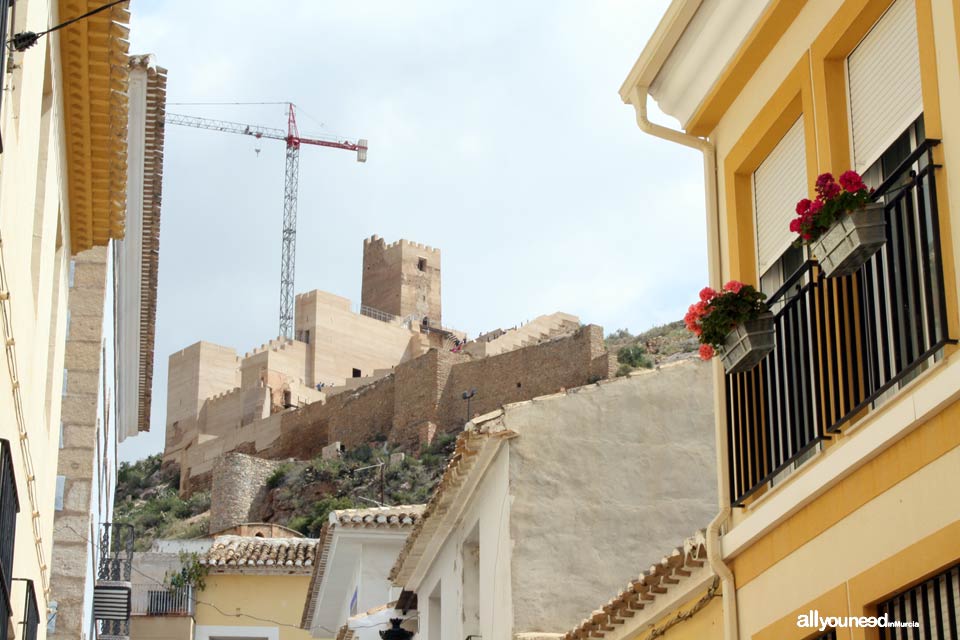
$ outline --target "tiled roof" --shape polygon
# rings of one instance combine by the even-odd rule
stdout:
[[[707,558],[705,536],[702,530],[691,537],[686,539],[682,547],[677,547],[667,556],[631,581],[619,594],[593,613],[578,626],[565,634],[564,640],[578,640],[604,637],[604,633],[614,631],[616,626],[625,624],[648,604],[652,604],[658,597],[667,598],[671,589],[676,590],[678,585],[691,576],[692,572],[704,566]]]
[[[335,522],[342,527],[378,528],[383,527],[395,527],[412,526],[419,522],[426,505],[403,505],[397,506],[338,510],[331,513],[331,522]]]
[[[423,513],[421,520],[414,526],[390,573],[389,578],[395,584],[399,584],[408,578],[420,557],[473,467],[482,446],[491,437],[509,438],[515,436],[515,432],[506,430],[498,419],[504,414],[501,409],[474,419],[473,425],[458,436],[453,454]]]
[[[225,567],[290,570],[292,568],[311,568],[314,564],[319,541],[315,539],[281,538],[267,538],[227,535],[216,537],[207,553],[201,557],[201,563],[214,567]]]
[[[63,106],[66,146],[66,162],[69,203],[71,255],[96,246],[106,246],[110,239],[123,238],[126,200],[127,160],[126,154],[128,101],[127,94],[128,69],[127,61],[130,14],[126,2],[74,22],[59,32],[59,57],[62,62]],[[102,0],[59,0],[54,4],[62,18],[82,15],[102,5]]]
[[[341,626],[336,636],[336,640],[352,640],[355,636],[355,631],[349,628],[348,624],[343,624],[345,625]]]
[[[332,528],[379,528],[402,529],[413,528],[421,519],[426,505],[403,505],[395,506],[337,510],[330,513],[328,523],[324,524],[320,534],[318,559],[308,590],[308,595],[301,621],[301,628],[309,629],[313,621],[313,615],[326,567],[332,540]]]
[[[163,159],[165,131],[164,125],[166,101],[167,70],[154,64],[151,55],[130,57],[129,67],[145,70],[147,82],[147,109],[145,126],[145,148],[143,172],[143,193],[141,229],[141,268],[140,353],[138,423],[138,431],[149,431],[152,390],[155,326],[157,302],[160,220],[162,193]]]

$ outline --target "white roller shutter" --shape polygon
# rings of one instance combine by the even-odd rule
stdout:
[[[790,232],[789,225],[795,214],[796,203],[808,195],[803,121],[801,116],[753,174],[754,207],[758,262],[758,272],[761,276],[773,265],[796,238],[796,234]]]
[[[894,141],[922,112],[922,99],[917,29],[914,0],[896,0],[857,47],[849,56],[847,62],[854,164],[857,171],[862,172],[875,162]]]

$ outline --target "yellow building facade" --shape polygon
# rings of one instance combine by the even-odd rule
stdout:
[[[300,628],[301,613],[308,596],[311,577],[317,562],[324,563],[318,539],[304,539],[293,531],[286,537],[264,537],[263,533],[271,531],[270,525],[242,525],[240,529],[258,529],[255,535],[218,535],[212,538],[184,541],[159,541],[151,552],[135,554],[134,563],[133,594],[130,640],[306,640],[312,637],[309,631]],[[169,587],[169,576],[180,572],[184,562],[193,557],[207,569],[202,588]]]
[[[638,126],[646,132],[704,153],[710,286],[737,279],[765,291],[775,317],[776,349],[749,372],[727,376],[718,362],[715,376],[720,512],[707,531],[710,560],[723,582],[724,637],[769,639],[854,638],[959,638],[960,632],[960,362],[955,341],[960,337],[960,117],[960,4],[954,0],[776,0],[738,3],[675,0],[621,88],[621,98],[636,109]],[[886,244],[853,275],[826,278],[809,252],[792,247],[788,228],[797,200],[814,197],[817,176],[828,171],[836,176],[850,168],[862,174],[883,207]],[[650,121],[646,113],[649,98],[680,123],[679,129]],[[869,627],[868,615],[918,624],[908,629]],[[859,618],[821,623],[828,616]]]
[[[15,34],[42,31],[101,5],[93,0],[66,0],[51,2],[1,0],[0,5],[0,39],[4,44],[0,76],[3,86],[0,108],[0,326],[4,348],[0,370],[0,638],[45,638],[51,598],[51,573],[55,502],[58,492],[57,466],[61,437],[61,395],[65,386],[64,361],[72,255],[94,246],[104,246],[113,238],[122,237],[125,190],[127,10],[119,5],[46,36],[21,52],[6,45]]]

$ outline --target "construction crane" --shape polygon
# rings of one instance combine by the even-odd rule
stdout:
[[[293,103],[288,103],[288,125],[286,133],[282,129],[168,113],[165,116],[165,123],[170,124],[251,136],[257,139],[267,138],[285,141],[286,151],[282,238],[279,335],[289,339],[293,339],[294,287],[300,145],[305,144],[356,151],[358,162],[366,162],[368,144],[366,139],[359,139],[355,142],[337,137],[321,137],[309,138],[301,137],[298,130]]]

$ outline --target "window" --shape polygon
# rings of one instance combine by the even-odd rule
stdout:
[[[427,263],[427,259],[422,257],[419,257],[417,263],[417,269],[422,272],[426,271]]]
[[[23,624],[23,640],[36,640],[40,619],[34,583],[32,580],[23,580],[26,586],[24,608],[22,626]]]
[[[908,637],[913,640],[954,639],[960,638],[960,563],[922,583],[901,592],[886,601],[880,603],[877,608],[878,617],[886,616],[889,621],[919,622],[919,628],[881,628],[879,636],[881,640],[894,640]]]
[[[3,534],[0,538],[0,640],[7,640],[7,621],[11,615],[10,591],[11,587],[13,562],[13,554],[16,530],[16,515],[19,511],[19,504],[9,441],[0,438],[0,530]]]
[[[916,11],[913,0],[896,0],[847,59],[852,144],[855,169],[861,173],[875,162],[891,144],[922,113],[922,101]]]
[[[361,370],[353,367],[352,372],[352,376],[353,378],[357,378],[361,377]]]
[[[789,267],[798,268],[802,262],[802,250],[790,248],[796,236],[789,229],[789,221],[798,201],[806,197],[808,193],[808,187],[803,120],[801,116],[792,126],[753,174],[753,192],[757,253],[758,273],[773,289],[764,291],[770,295],[794,272],[785,273]],[[795,252],[788,259],[789,265],[780,264],[781,258],[789,251]]]

